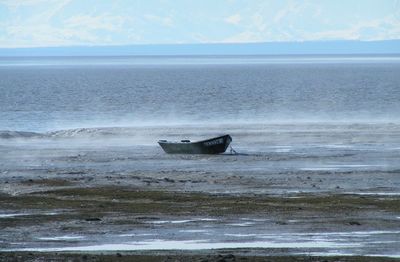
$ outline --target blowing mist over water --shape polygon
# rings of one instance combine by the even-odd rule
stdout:
[[[0,58],[0,130],[11,130],[40,132],[83,127],[127,126],[224,123],[237,124],[249,122],[263,123],[298,122],[398,122],[400,109],[400,57],[351,57],[329,56],[325,57],[313,56],[286,57],[275,56],[257,57],[137,57],[15,58]]]

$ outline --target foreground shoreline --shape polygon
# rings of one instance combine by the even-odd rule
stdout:
[[[0,252],[0,261],[7,261],[80,261],[140,261],[148,262],[153,261],[162,261],[166,262],[171,261],[183,261],[214,262],[247,261],[262,262],[260,261],[281,262],[295,262],[299,261],[308,262],[316,262],[320,261],[329,262],[354,262],[371,261],[382,262],[399,261],[393,258],[381,257],[345,256],[285,256],[263,255],[256,256],[242,253],[251,253],[250,249],[240,252],[233,250],[218,250],[220,251],[196,252],[171,252],[167,253],[151,252],[146,253],[140,252],[125,252],[79,253],[65,253],[60,252],[54,253],[32,252]]]
[[[64,187],[62,182],[53,180],[53,190],[13,196],[0,194],[0,202],[3,208],[24,213],[2,214],[1,220],[2,234],[1,239],[3,256],[11,259],[14,255],[26,258],[43,256],[50,259],[57,254],[68,257],[72,253],[94,254],[95,260],[109,259],[107,254],[124,254],[145,260],[149,257],[166,258],[171,255],[176,255],[185,261],[188,255],[201,259],[208,254],[221,254],[226,253],[239,255],[249,259],[274,256],[311,261],[316,257],[323,257],[329,259],[338,252],[346,256],[344,261],[362,261],[367,258],[387,256],[388,261],[399,255],[395,253],[397,242],[398,218],[396,214],[400,213],[400,199],[395,196],[383,197],[351,195],[325,195],[307,194],[292,196],[244,195],[172,192],[136,189],[129,187]],[[357,256],[353,249],[363,247],[364,258]],[[376,240],[386,244],[375,245]],[[204,237],[213,239],[206,241]]]
[[[56,132],[54,138],[28,137],[0,138],[0,260],[54,260],[59,256],[65,260],[77,260],[110,261],[114,259],[157,260],[200,260],[217,261],[230,254],[234,255],[236,260],[309,261],[392,261],[400,258],[398,250],[400,213],[400,167],[397,157],[400,149],[399,125],[363,125],[313,126],[280,125],[245,128],[231,126],[229,132],[234,140],[234,147],[242,154],[204,155],[167,155],[154,143],[161,135],[176,138],[182,135],[182,127],[94,129],[81,129]],[[217,127],[185,128],[185,137],[197,136],[205,137],[221,129]]]

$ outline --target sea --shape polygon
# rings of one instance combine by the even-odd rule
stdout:
[[[161,125],[210,124],[294,123],[337,122],[357,123],[373,122],[400,122],[400,55],[354,55],[340,56],[334,55],[316,56],[138,56],[102,57],[0,57],[0,130],[38,132],[44,132],[77,128],[100,127],[120,127]]]
[[[316,55],[312,56],[137,56],[113,57],[0,57],[0,194],[15,196],[60,190],[63,186],[100,188],[109,187],[190,193],[225,194],[237,197],[262,195],[274,198],[301,199],[299,211],[276,213],[271,207],[268,212],[197,217],[191,214],[165,217],[159,214],[140,214],[146,221],[135,224],[125,223],[117,227],[113,219],[103,218],[100,231],[97,224],[79,221],[69,216],[62,223],[57,214],[74,214],[81,211],[46,207],[41,210],[21,210],[15,207],[19,202],[0,207],[0,221],[17,221],[0,233],[0,251],[58,251],[207,250],[217,248],[264,248],[268,254],[337,255],[380,256],[399,258],[400,214],[394,206],[400,194],[400,55]],[[218,155],[167,155],[156,142],[161,139],[174,140],[199,140],[229,133],[233,140],[226,153]],[[338,202],[339,212],[309,211],[305,203],[321,196],[349,197],[371,205],[357,206]],[[26,216],[56,215],[54,222],[24,225]],[[123,219],[133,219],[132,214],[118,214]],[[51,181],[61,181],[60,187]]]

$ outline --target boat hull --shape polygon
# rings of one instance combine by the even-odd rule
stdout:
[[[178,142],[160,141],[158,142],[165,152],[169,154],[217,154],[224,153],[228,147],[232,139],[229,134],[222,136],[196,142]]]

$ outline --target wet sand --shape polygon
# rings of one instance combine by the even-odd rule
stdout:
[[[0,230],[0,258],[12,258],[16,256],[51,259],[55,253],[80,259],[102,259],[122,258],[150,259],[155,256],[161,260],[168,258],[218,261],[223,256],[227,259],[261,259],[267,257],[273,261],[282,258],[315,261],[322,257],[332,262],[339,257],[344,261],[357,261],[380,257],[384,261],[399,259],[400,225],[400,126],[395,124],[325,124],[290,125],[280,124],[242,127],[228,126],[228,130],[234,139],[233,146],[240,153],[213,156],[195,155],[167,155],[153,142],[165,138],[206,137],[217,132],[222,127],[171,127],[109,128],[68,130],[43,134],[3,134],[0,145]]]

